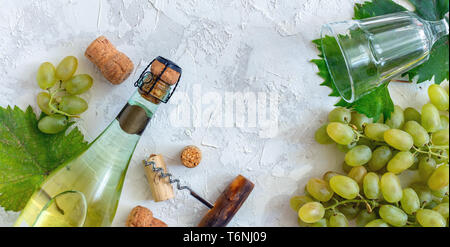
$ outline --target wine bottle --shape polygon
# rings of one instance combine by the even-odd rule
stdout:
[[[15,226],[85,226],[89,227],[104,226],[110,226],[115,215],[128,166],[136,146],[144,130],[161,102],[167,102],[175,89],[181,76],[181,68],[174,63],[162,57],[158,57],[148,66],[135,84],[138,88],[122,110],[112,122],[89,146],[87,150],[67,162],[51,173],[32,196],[16,221]]]

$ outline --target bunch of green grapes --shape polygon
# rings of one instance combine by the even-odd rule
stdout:
[[[313,178],[308,181],[304,195],[291,198],[290,205],[298,214],[298,221],[301,226],[322,227],[349,227],[349,220],[355,220],[357,226],[378,227],[394,226],[399,227],[408,226],[441,227],[448,226],[449,210],[449,121],[448,117],[449,101],[448,91],[438,85],[431,85],[428,90],[430,103],[424,105],[420,114],[415,108],[402,109],[398,105],[387,121],[381,120],[375,123],[367,117],[345,108],[336,108],[328,114],[329,123],[319,128],[315,134],[316,141],[322,144],[336,143],[339,149],[346,153],[343,167],[344,173],[332,172],[325,173],[322,178]],[[402,187],[399,174],[407,170],[411,170],[417,173],[417,179],[407,187]]]
[[[80,114],[86,111],[88,107],[87,102],[82,98],[78,96],[91,88],[93,83],[92,77],[86,74],[74,75],[78,66],[78,61],[76,57],[72,56],[67,56],[60,62],[56,68],[51,63],[47,62],[41,64],[38,70],[36,79],[40,88],[47,91],[41,92],[37,95],[37,103],[39,107],[45,115],[39,120],[38,127],[41,132],[49,134],[56,134],[66,129],[71,118],[78,118]]]

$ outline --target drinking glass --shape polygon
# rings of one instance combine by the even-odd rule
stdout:
[[[321,45],[323,54],[332,79],[338,91],[344,100],[351,103],[370,92],[375,88],[395,77],[419,65],[428,60],[433,44],[442,37],[449,34],[448,15],[442,21],[425,21],[413,13],[405,11],[361,20],[352,20],[327,24],[322,27],[321,34]]]

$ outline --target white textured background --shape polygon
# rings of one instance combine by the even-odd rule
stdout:
[[[116,115],[134,91],[133,83],[146,64],[159,55],[172,59],[185,69],[179,91],[191,95],[194,84],[201,84],[203,92],[277,92],[280,96],[278,134],[275,138],[260,138],[257,128],[220,128],[208,127],[173,128],[167,116],[177,107],[172,104],[162,106],[143,136],[130,165],[116,217],[113,226],[123,226],[128,213],[136,205],[146,206],[170,226],[195,226],[207,210],[185,192],[177,192],[176,199],[159,203],[153,202],[140,161],[151,153],[162,153],[167,157],[168,169],[211,201],[215,200],[227,184],[238,174],[243,174],[256,184],[255,190],[229,226],[297,226],[296,215],[289,208],[289,197],[301,192],[309,177],[320,176],[326,171],[339,169],[344,156],[334,146],[320,146],[313,141],[314,131],[323,123],[336,100],[328,97],[329,89],[319,86],[321,79],[316,75],[317,69],[309,60],[317,57],[317,52],[310,40],[317,38],[322,24],[351,18],[355,1],[345,0],[75,0],[32,0],[26,1],[0,0],[0,106],[17,105],[24,109],[29,104],[38,112],[34,97],[40,91],[35,81],[36,70],[41,62],[50,61],[56,65],[65,55],[77,55],[80,64],[77,73],[90,73],[95,79],[94,86],[86,96],[90,107],[79,124],[89,141],[99,134]],[[110,85],[83,55],[88,44],[102,33],[133,60],[136,66],[136,73],[120,86]],[[396,104],[420,106],[425,103],[425,90],[418,90],[418,85],[391,85],[391,91]],[[200,166],[194,169],[187,169],[180,165],[179,154],[183,146],[192,144],[202,147],[204,158]],[[18,213],[6,212],[0,208],[0,226],[11,226]]]

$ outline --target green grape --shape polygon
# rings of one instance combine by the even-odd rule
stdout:
[[[399,152],[388,162],[387,169],[390,173],[391,172],[395,174],[398,174],[406,170],[414,164],[414,156],[411,152],[407,151],[403,151],[405,152]]]
[[[413,139],[410,134],[404,131],[397,129],[389,129],[391,130],[387,130],[384,134],[384,139],[386,143],[398,150],[403,151],[407,151],[411,149],[414,143]]]
[[[387,120],[385,124],[389,126],[392,129],[402,129],[405,122],[403,109],[399,106],[394,106],[394,110],[391,114],[390,118]]]
[[[335,172],[329,171],[327,172],[323,175],[323,180],[326,180],[324,181],[329,182],[332,177],[339,175],[342,175],[340,174]]]
[[[74,115],[80,114],[87,110],[88,106],[87,102],[83,99],[77,96],[68,95],[64,96],[63,96],[61,101],[59,105],[59,110],[69,114]]]
[[[441,202],[442,203],[449,203],[449,195],[445,195],[447,196],[444,196]]]
[[[360,213],[361,209],[358,205],[354,204],[346,204],[338,207],[338,211],[342,213],[346,216],[347,219],[352,220],[356,218],[359,213]]]
[[[378,199],[380,195],[380,180],[377,174],[373,172],[369,172],[371,173],[367,173],[363,180],[363,190],[365,195],[367,199]]]
[[[357,215],[356,220],[356,225],[360,227],[364,227],[365,226],[370,222],[377,219],[377,217],[376,213],[372,212],[368,212],[367,210],[361,210],[361,212]]]
[[[354,167],[352,167],[345,163],[345,160],[342,165],[342,167],[343,171],[347,173],[351,171],[350,170]]]
[[[330,217],[328,222],[330,227],[348,227],[349,225],[347,218],[341,213],[336,213]]]
[[[415,183],[410,186],[410,187],[414,189],[417,194],[419,198],[420,202],[421,205],[425,205],[429,203],[433,200],[433,196],[430,189],[426,185],[419,183]]]
[[[419,163],[419,169],[418,167],[420,178],[421,176],[422,181],[428,181],[429,178],[436,168],[437,165],[435,160],[434,159],[429,157],[424,156],[420,158]]]
[[[440,119],[441,124],[439,129],[442,130],[440,129],[445,129],[449,128],[449,118],[447,116],[443,115],[442,116],[441,114]]]
[[[430,104],[425,104],[422,109],[422,116],[421,123],[427,132],[431,132],[432,133],[440,129],[441,124],[440,115],[438,110],[434,105],[429,103]]]
[[[41,64],[38,70],[36,79],[40,88],[45,90],[50,88],[54,86],[57,80],[56,77],[55,67],[50,63],[46,62]]]
[[[93,84],[93,80],[92,77],[86,74],[81,74],[75,76],[71,78],[66,82],[64,87],[65,87],[68,93],[72,95],[76,95],[81,94],[85,92],[91,88]]]
[[[337,107],[330,112],[328,116],[328,121],[331,122],[338,122],[346,124],[350,123],[351,119],[351,112],[349,109],[342,107]]]
[[[428,185],[431,190],[439,190],[449,185],[449,164],[445,164],[440,166],[432,173],[428,180]]]
[[[421,122],[421,115],[415,108],[409,107],[404,110],[404,114],[405,122],[411,121],[415,121],[420,124]]]
[[[330,186],[335,193],[342,197],[346,199],[353,199],[357,197],[359,193],[359,187],[356,181],[349,177],[338,175],[339,176],[334,176],[330,181]]]
[[[416,216],[417,220],[421,226],[426,227],[445,227],[446,225],[446,221],[444,217],[438,212],[433,210],[427,209],[420,209],[419,211],[418,209]]]
[[[408,214],[411,215],[420,209],[420,201],[419,197],[415,191],[411,188],[407,188],[403,190],[403,195],[401,201],[401,206],[404,211]]]
[[[431,191],[432,195],[438,198],[442,198],[448,194],[449,192],[449,186],[446,186],[438,190],[435,190]]]
[[[50,93],[44,92],[40,92],[37,96],[37,103],[39,107],[42,111],[43,112],[48,115],[52,115],[53,113],[49,106],[49,103],[51,98],[49,94]]]
[[[322,204],[318,202],[309,202],[302,206],[298,212],[298,215],[301,220],[306,223],[314,223],[322,219],[325,213],[325,210]]]
[[[376,141],[380,141],[383,142],[384,140],[384,135],[385,131],[389,130],[390,128],[389,126],[384,124],[378,123],[374,123],[370,124],[367,124],[364,130],[365,135],[369,138]]]
[[[428,94],[431,102],[437,109],[441,111],[445,111],[449,109],[449,96],[445,89],[441,87],[442,86],[436,84],[432,84],[428,89]]]
[[[414,161],[413,165],[408,169],[410,170],[418,170],[419,160],[418,156],[416,155],[414,155]]]
[[[386,222],[391,225],[397,227],[402,227],[406,225],[408,218],[407,214],[404,211],[397,207],[390,205],[382,205],[379,210],[380,217]]]
[[[300,208],[300,207],[309,202],[313,202],[314,201],[311,197],[304,195],[300,196],[293,196],[290,200],[290,205],[291,209],[293,209],[297,213]]]
[[[327,182],[321,179],[315,178],[313,178],[308,181],[306,188],[309,194],[314,198],[319,201],[325,202],[330,200],[334,194]]]
[[[368,166],[371,171],[378,171],[386,166],[386,165],[392,157],[392,153],[391,149],[387,146],[381,146],[379,147],[373,151],[372,157],[373,158],[369,161]]]
[[[351,115],[351,119],[350,123],[356,126],[357,130],[362,131],[364,128],[368,123],[372,123],[373,121],[372,119],[367,117],[366,115],[355,112],[352,112]]]
[[[414,145],[417,147],[421,147],[426,144],[430,142],[430,138],[427,132],[420,124],[415,121],[409,121],[405,123],[403,130],[409,134],[410,134],[413,139]]]
[[[357,143],[355,142],[350,143],[352,144],[345,145],[337,144],[337,147],[341,152],[346,153],[352,149],[356,146],[357,146]]]
[[[369,162],[372,157],[372,153],[371,149],[367,146],[363,145],[359,145],[357,146],[356,146],[348,152],[345,156],[345,162],[349,165],[354,167],[359,166],[361,166]]]
[[[358,166],[360,167],[353,167],[348,174],[348,177],[352,178],[355,182],[356,181],[359,186],[362,186],[363,180],[367,173],[367,169],[363,166]]]
[[[61,80],[65,81],[71,78],[75,72],[77,68],[78,64],[78,61],[76,57],[72,56],[67,56],[59,63],[56,69],[56,77]]]
[[[355,133],[351,127],[345,124],[337,122],[332,122],[328,124],[327,129],[328,136],[332,139],[337,143],[343,145],[348,145],[352,143],[355,139],[356,138],[356,134]]]
[[[327,220],[324,218],[323,218],[318,221],[309,225],[311,227],[327,227]]]
[[[383,197],[387,202],[391,203],[395,203],[400,201],[403,193],[399,178],[393,173],[387,172],[382,177],[380,183],[381,190]]]
[[[449,217],[449,204],[448,202],[446,203],[441,203],[432,209],[435,211],[441,214],[444,218],[444,219],[448,219]]]
[[[377,220],[374,220],[368,223],[365,227],[389,227],[389,226],[384,220],[380,219],[375,219]]]
[[[448,128],[446,129],[440,130],[433,133],[431,139],[433,144],[436,145],[443,145],[441,146],[449,145],[449,130]]]
[[[57,114],[49,116],[46,116],[39,120],[38,127],[41,132],[48,134],[55,134],[65,130],[66,127],[68,122],[66,117],[62,115]]]

